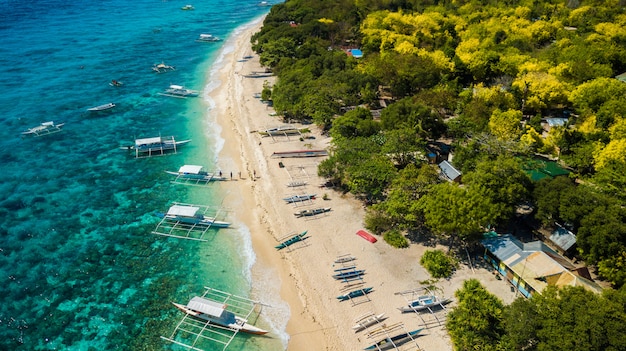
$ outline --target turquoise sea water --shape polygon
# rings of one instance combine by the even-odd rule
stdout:
[[[183,164],[200,164],[212,169],[221,141],[214,137],[207,119],[208,103],[202,99],[176,99],[157,95],[173,83],[200,90],[212,85],[207,77],[223,43],[199,43],[194,40],[203,32],[224,38],[235,33],[237,28],[262,16],[269,8],[257,6],[257,0],[209,0],[193,3],[195,11],[180,10],[188,2],[153,0],[88,0],[73,2],[56,0],[0,1],[0,154],[0,350],[145,350],[180,349],[161,340],[158,335],[169,335],[182,316],[169,302],[185,302],[208,286],[247,297],[251,283],[249,268],[254,259],[245,228],[210,231],[206,244],[150,234],[160,220],[152,213],[166,210],[172,201],[217,205],[221,200],[219,184],[206,188],[173,185],[164,170],[175,170]],[[193,140],[176,155],[138,159],[119,147],[139,138],[160,135]],[[284,347],[284,334],[274,326],[285,321],[262,320],[260,325],[273,330],[268,338],[254,338],[241,335],[229,350],[276,350]],[[20,132],[46,121],[66,124],[61,133],[37,138],[22,138]],[[118,106],[107,113],[87,113],[87,108],[111,102]],[[175,66],[177,70],[157,75],[151,69],[153,64],[162,62]],[[124,82],[120,88],[108,85],[112,79]]]

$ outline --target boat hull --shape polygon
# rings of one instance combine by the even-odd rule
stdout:
[[[359,230],[356,234],[361,237],[370,242],[373,243],[377,242],[377,239],[370,234],[363,230]]]

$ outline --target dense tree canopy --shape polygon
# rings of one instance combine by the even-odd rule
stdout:
[[[261,61],[279,77],[268,93],[278,114],[286,120],[310,121],[323,127],[333,138],[329,159],[322,162],[317,173],[373,205],[370,218],[379,228],[399,227],[406,231],[429,231],[441,237],[474,241],[485,227],[509,222],[518,203],[534,201],[536,218],[549,228],[556,222],[569,226],[578,236],[580,257],[598,266],[599,273],[619,287],[625,281],[619,267],[624,267],[626,241],[619,223],[626,198],[626,83],[613,78],[626,70],[626,15],[623,1],[568,1],[546,0],[492,1],[382,0],[334,1],[290,0],[272,7],[261,31],[252,37],[253,49],[259,53]],[[463,172],[463,186],[440,183],[434,166],[422,166],[434,142],[444,140],[453,146],[454,166]],[[533,184],[516,160],[534,158],[537,152],[571,170],[577,184],[561,177]],[[547,127],[546,117],[568,118],[562,126]],[[360,59],[347,54],[350,48],[360,48],[364,54]]]

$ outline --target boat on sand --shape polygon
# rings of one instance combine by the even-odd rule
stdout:
[[[352,328],[355,332],[358,332],[378,323],[379,323],[387,319],[387,316],[383,313],[376,315],[372,313],[371,313],[359,319],[356,323]]]
[[[366,295],[370,293],[373,289],[373,287],[367,287],[369,288],[364,288],[355,290],[350,292],[349,293],[337,296],[337,299],[341,301],[345,301],[354,298]]]
[[[308,231],[304,231],[303,233],[297,234],[282,242],[278,245],[274,247],[279,250],[280,250],[289,246],[297,242],[303,241],[304,240],[306,236]]]
[[[451,302],[449,298],[441,300],[438,296],[434,295],[423,295],[411,301],[406,305],[397,309],[404,313],[409,312],[418,312],[425,309],[434,308],[440,307]]]
[[[294,213],[295,216],[299,218],[302,217],[314,216],[320,214],[327,212],[328,212],[332,209],[329,207],[327,208],[306,209]]]
[[[397,349],[397,347],[408,342],[409,341],[414,339],[420,333],[422,329],[419,329],[399,334],[392,337],[388,337],[383,339],[376,343],[363,349],[365,350],[384,350]]]

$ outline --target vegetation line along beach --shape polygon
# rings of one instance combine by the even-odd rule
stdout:
[[[593,1],[441,2],[415,1],[402,4],[376,1],[323,3],[305,0],[273,5],[260,30],[242,34],[221,71],[222,86],[213,96],[226,145],[219,160],[234,163],[251,178],[230,192],[243,206],[242,220],[250,227],[258,261],[253,276],[266,269],[277,271],[281,296],[290,305],[289,350],[356,350],[400,340],[401,349],[447,350],[486,349],[620,349],[626,346],[617,332],[626,320],[624,306],[626,235],[623,186],[626,162],[623,156],[626,86],[622,73],[626,70],[626,15],[622,4]],[[388,315],[386,322],[357,333],[351,328],[363,315]],[[327,150],[328,156],[274,158],[270,156],[301,150]],[[277,250],[273,247],[306,230],[308,235]]]

